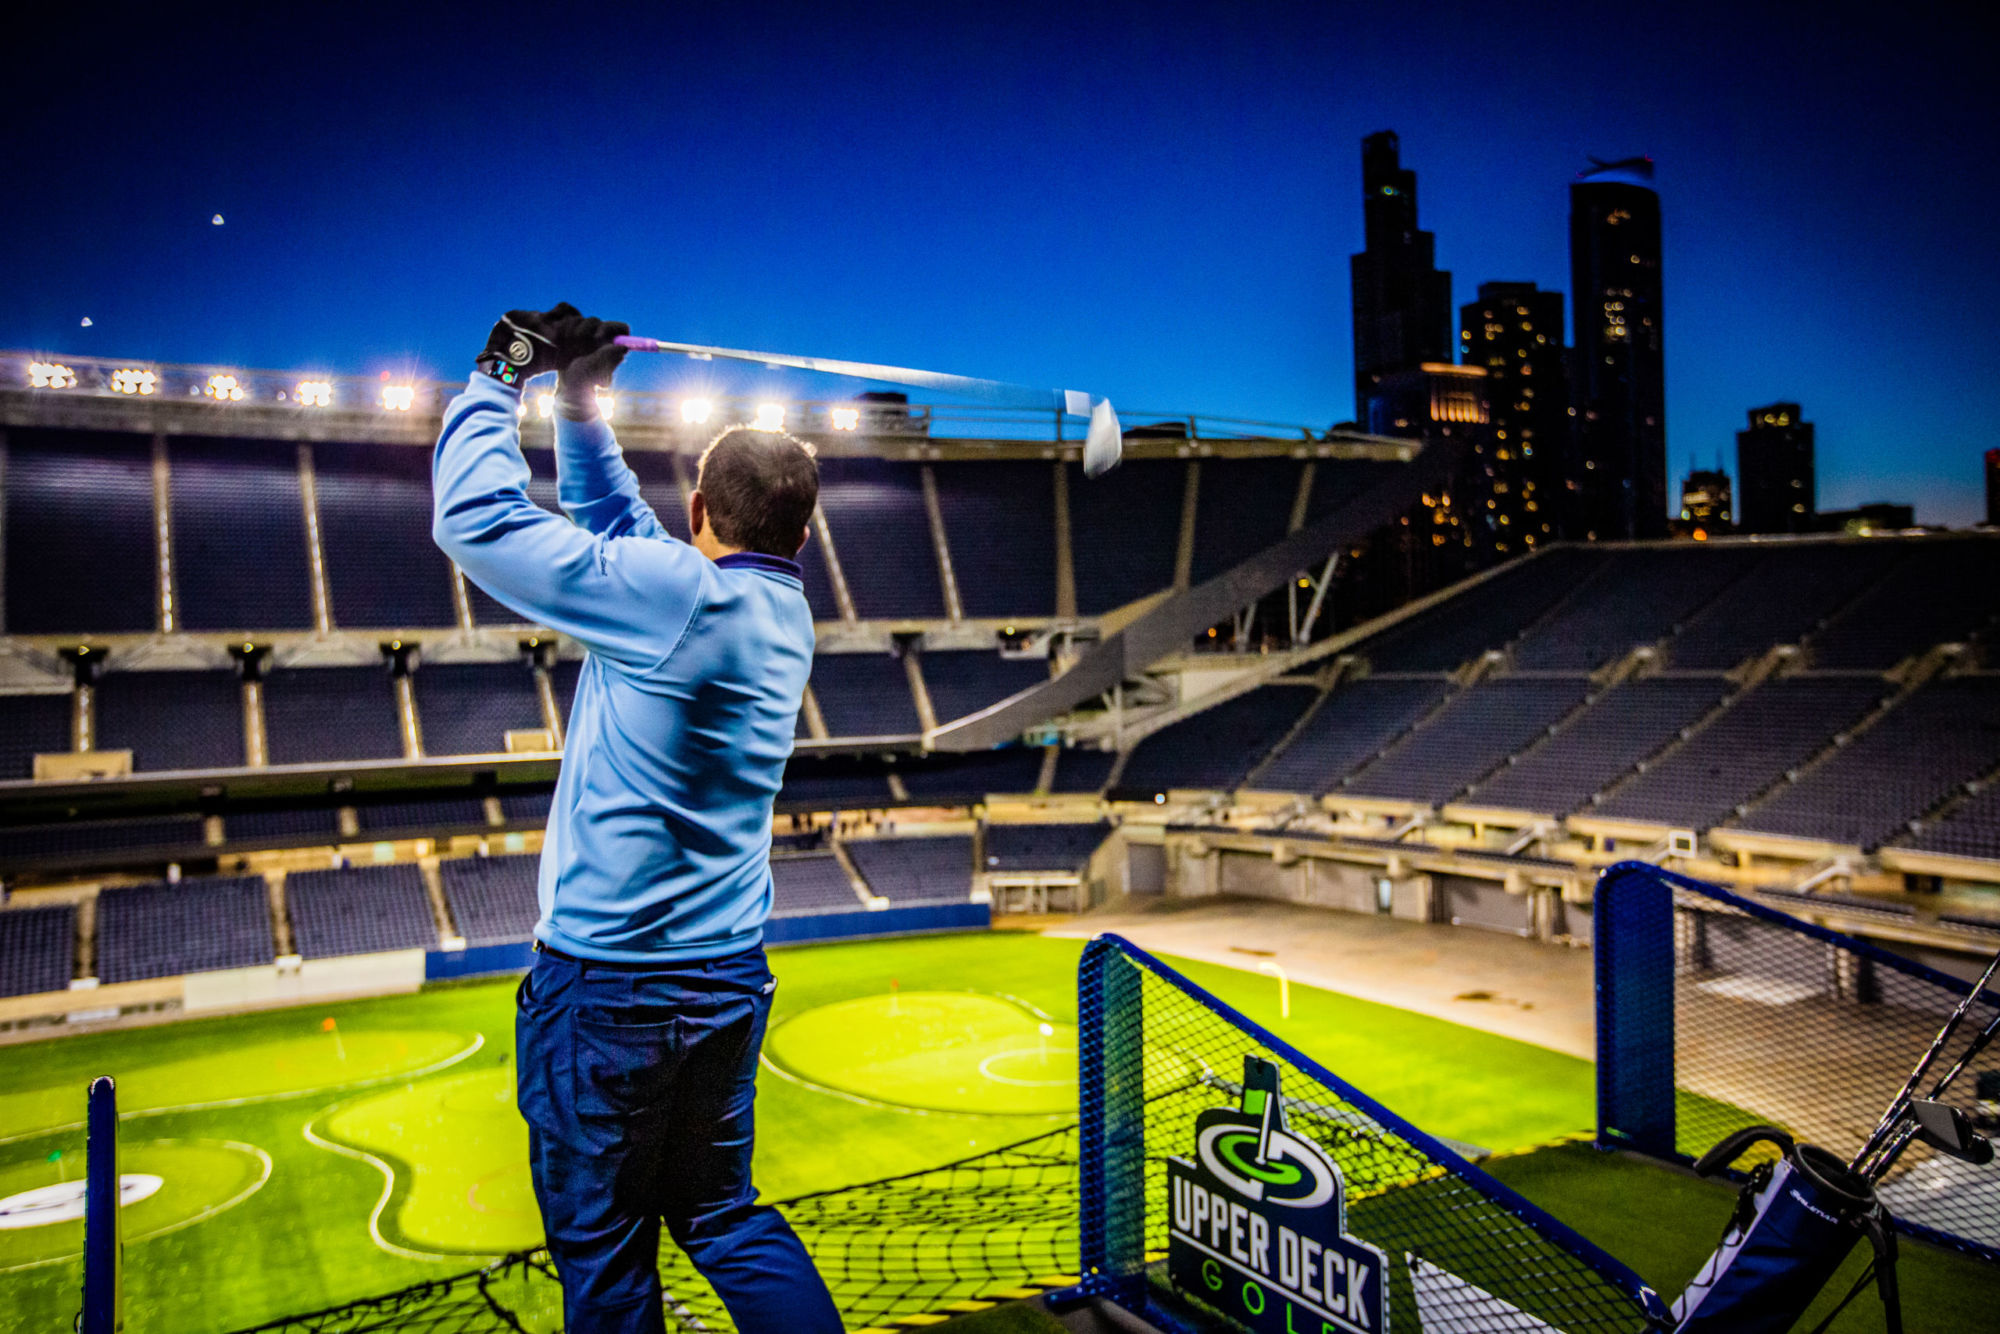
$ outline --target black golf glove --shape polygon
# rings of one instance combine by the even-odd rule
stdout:
[[[479,369],[506,385],[519,389],[528,378],[545,372],[561,370],[568,361],[559,352],[558,330],[565,323],[576,320],[581,313],[566,301],[545,312],[515,310],[507,312],[493,328],[486,347],[475,360]]]
[[[616,369],[629,351],[613,340],[630,332],[628,323],[580,316],[559,321],[554,329],[559,375],[556,403],[557,411],[570,420],[587,421],[599,415],[595,391],[610,384]]]

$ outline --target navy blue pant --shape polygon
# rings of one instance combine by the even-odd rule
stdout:
[[[665,1328],[658,1262],[660,1223],[714,1287],[742,1334],[779,1331],[838,1334],[843,1325],[801,1242],[779,1211],[758,1203],[751,1178],[756,1070],[775,983],[760,947],[724,958],[644,969],[596,964],[540,951],[517,996],[518,1101],[530,1129],[531,1171],[549,1248],[562,1282],[567,1334],[627,1331],[657,1334]]]

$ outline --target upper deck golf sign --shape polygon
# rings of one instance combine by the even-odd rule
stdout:
[[[1386,1263],[1383,1251],[1345,1234],[1344,1181],[1337,1166],[1316,1144],[1290,1132],[1278,1093],[1278,1067],[1257,1057],[1246,1057],[1241,1107],[1210,1108],[1197,1116],[1193,1159],[1168,1158],[1170,1213],[1168,1272],[1175,1286],[1263,1334],[1379,1334],[1386,1329]]]

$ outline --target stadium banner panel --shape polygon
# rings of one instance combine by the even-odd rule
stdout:
[[[1771,1124],[1846,1159],[1855,1153],[1951,1011],[1972,992],[1972,983],[1852,936],[1801,920],[1713,885],[1640,862],[1622,862],[1605,870],[1595,889],[1594,924],[1598,1006],[1598,1143],[1689,1164],[1727,1135],[1752,1125]],[[1900,1159],[1877,1188],[1903,1231],[1988,1259],[2000,1260],[2000,1187],[1991,1173],[1919,1145]],[[1978,1052],[1945,1096],[1985,1132],[2000,1130],[2000,1052]],[[1964,1058],[1975,1034],[2000,1015],[2000,995],[1988,990],[1976,999],[1968,1022],[1941,1057],[1947,1063]]]
[[[1087,945],[1079,969],[1080,1065],[1080,1282],[1051,1301],[1109,1301],[1165,1330],[1209,1327],[1217,1318],[1254,1331],[1324,1330],[1368,1334],[1387,1329],[1623,1331],[1664,1325],[1668,1315],[1661,1299],[1634,1272],[1457,1153],[1149,954],[1112,934]]]

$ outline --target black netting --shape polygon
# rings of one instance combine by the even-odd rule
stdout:
[[[1857,1152],[1969,986],[1834,933],[1816,931],[1783,915],[1757,913],[1732,898],[1678,888],[1674,908],[1674,1082],[1678,1089],[1674,1138],[1681,1154],[1699,1155],[1729,1133],[1746,1125],[1773,1124],[1848,1159]],[[1900,1221],[1988,1249],[2000,1249],[2000,1170],[1961,1163],[1914,1144],[1882,1181],[1878,1194]],[[1966,1110],[1984,1133],[2000,1132],[2000,1049],[1988,1046],[1940,1099]],[[2000,1010],[1990,992],[1980,998],[1933,1068],[1932,1079],[1949,1069]]]
[[[1526,1326],[1517,1311],[1574,1334],[1595,1330],[1631,1332],[1662,1314],[1655,1298],[1632,1273],[1453,1153],[1151,959],[1114,938],[1100,938],[1086,954],[1081,997],[1086,1147],[1100,1135],[1104,1153],[1085,1157],[1085,1180],[1100,1172],[1103,1190],[1084,1189],[1085,1264],[1099,1283],[1145,1303],[1149,1317],[1172,1326],[1196,1294],[1173,1292],[1162,1262],[1168,1243],[1167,1158],[1192,1155],[1198,1114],[1237,1101],[1245,1055],[1278,1065],[1281,1096],[1293,1133],[1312,1140],[1336,1163],[1345,1181],[1348,1233],[1386,1253],[1389,1282],[1389,1327],[1469,1334]],[[1146,1278],[1143,1296],[1131,1280],[1141,1272]]]

